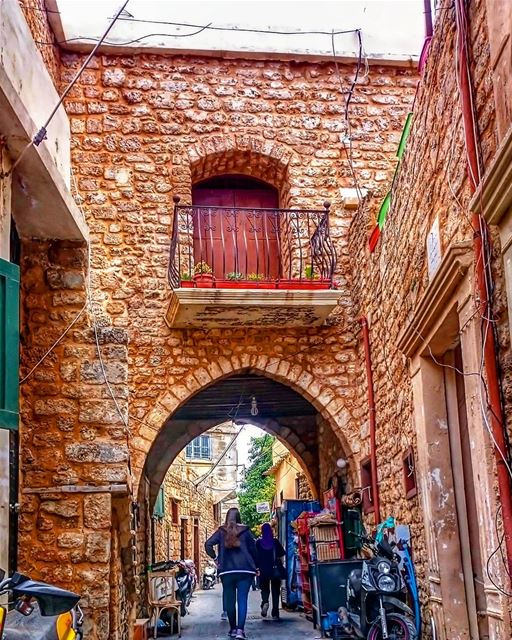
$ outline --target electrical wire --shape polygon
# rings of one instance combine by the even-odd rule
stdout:
[[[19,384],[22,385],[34,372],[45,360],[53,351],[67,334],[83,314],[87,307],[88,302],[86,301],[83,306],[75,317],[60,336],[36,363],[23,378],[20,379]]]
[[[212,26],[212,22],[207,25],[203,25],[192,23],[184,23],[171,21],[146,19],[125,17],[118,17],[117,22],[125,22],[147,24],[153,24],[200,29],[197,33],[207,30],[225,32],[251,33],[275,35],[330,35],[338,35],[354,33],[361,29],[350,29],[330,31],[316,30],[303,31],[303,30],[290,31],[250,28],[234,26]],[[30,10],[54,14],[62,15],[62,12],[48,9],[42,9],[39,7],[22,3],[23,7]],[[95,40],[95,38],[83,37],[78,37],[57,42],[54,44],[63,44],[78,40],[88,39],[89,40]],[[178,35],[172,34],[150,34],[153,35],[179,37],[186,37],[190,35],[196,35],[196,32],[191,34]],[[105,44],[117,44],[113,43],[105,42]]]
[[[346,128],[346,137],[348,140],[348,149],[344,138],[342,142],[345,151],[354,183],[359,205],[361,206],[362,200],[362,195],[354,166],[353,157],[352,132],[349,114],[349,110],[354,91],[359,75],[362,62],[363,50],[363,45],[362,41],[361,30],[357,30],[358,44],[358,57],[355,75],[348,93],[345,103],[344,115]],[[335,44],[334,30],[331,35],[331,41],[333,60],[341,93],[343,94],[344,90],[338,63],[337,60],[337,54]],[[367,70],[368,68],[368,63],[366,59]]]
[[[5,178],[12,174],[21,161],[27,151],[33,146],[39,146],[42,141],[46,139],[47,133],[47,128],[66,97],[78,80],[94,55],[109,33],[130,0],[125,1],[114,17],[101,37],[97,41],[96,45],[87,57],[77,72],[60,97],[58,101],[45,122],[35,135],[33,139],[25,146],[7,173],[0,174],[0,178]],[[51,43],[52,46],[57,43]]]

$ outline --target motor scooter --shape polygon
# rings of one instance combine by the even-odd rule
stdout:
[[[176,598],[181,602],[180,611],[182,617],[187,614],[187,609],[190,604],[192,596],[192,578],[188,568],[184,561],[167,560],[153,564],[151,568],[153,572],[163,571],[167,571],[172,569],[176,569]]]
[[[374,539],[367,536],[359,535],[365,547],[370,551],[373,557],[362,561],[362,568],[353,570],[348,577],[346,607],[338,608],[338,614],[345,638],[363,638],[369,640],[417,640],[417,632],[414,622],[415,616],[411,608],[406,604],[407,588],[399,567],[399,557],[394,551],[392,546],[384,539],[377,543]]]
[[[202,582],[202,586],[204,590],[209,590],[214,588],[216,583],[217,573],[217,566],[213,560],[208,560],[204,570]]]
[[[9,594],[11,602],[15,605],[9,613],[4,605],[0,605],[0,639],[5,640],[70,640],[82,640],[83,635],[82,630],[83,614],[78,604],[80,596],[74,593],[43,582],[35,581],[24,575],[16,572],[8,578],[4,571],[0,569],[0,595]]]
[[[191,559],[184,559],[184,563],[190,575],[191,580],[191,584],[192,594],[196,590],[198,583],[198,579],[196,567],[194,561]]]

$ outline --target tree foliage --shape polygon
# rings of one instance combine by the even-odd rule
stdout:
[[[261,524],[269,520],[269,514],[261,514],[256,512],[256,504],[260,502],[268,502],[272,505],[275,489],[275,478],[262,475],[272,467],[272,449],[274,438],[268,434],[260,437],[251,438],[249,454],[249,466],[238,496],[239,500],[242,522],[250,527],[254,534],[259,535],[259,529]]]

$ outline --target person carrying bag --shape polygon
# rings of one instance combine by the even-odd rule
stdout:
[[[274,537],[271,525],[268,523],[262,524],[261,535],[256,542],[257,559],[260,575],[260,585],[262,601],[261,604],[261,613],[262,617],[266,617],[268,613],[270,593],[272,593],[272,609],[271,614],[274,620],[279,620],[279,610],[281,583],[286,577],[286,570],[282,559],[285,555],[285,551],[279,541]]]

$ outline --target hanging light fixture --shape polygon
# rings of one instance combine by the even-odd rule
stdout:
[[[251,408],[250,412],[252,416],[257,416],[259,412],[257,404],[257,401],[255,396],[252,396],[251,401]]]

